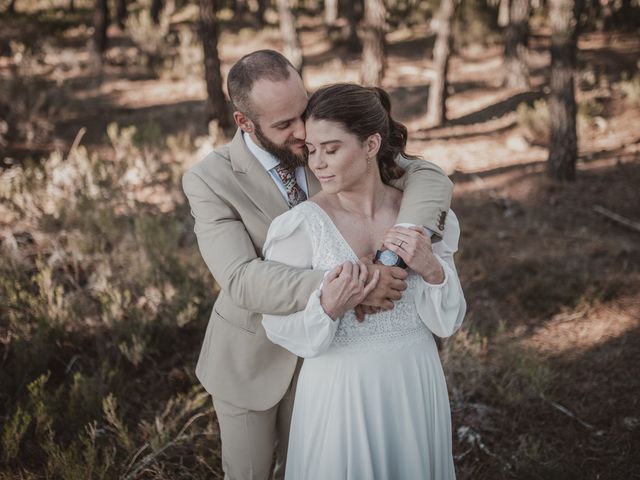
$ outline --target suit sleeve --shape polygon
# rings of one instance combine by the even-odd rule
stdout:
[[[433,163],[420,159],[410,160],[400,156],[397,159],[398,164],[405,169],[405,174],[400,178],[392,182],[392,186],[404,191],[397,223],[411,223],[429,228],[435,235],[442,237],[445,225],[445,219],[451,203],[453,184],[440,167]]]
[[[183,189],[189,201],[192,215],[196,221],[194,229],[202,257],[216,281],[236,305],[248,311],[280,315],[284,315],[304,309],[311,294],[322,282],[324,272],[292,267],[277,262],[265,261],[259,257],[244,225],[235,209],[212,191],[210,187],[191,169],[182,178]]]

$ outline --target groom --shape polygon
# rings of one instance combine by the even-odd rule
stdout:
[[[261,252],[271,220],[319,191],[319,183],[306,165],[305,126],[301,117],[307,105],[307,94],[300,76],[284,56],[274,51],[261,50],[240,58],[228,74],[228,91],[234,106],[234,119],[239,128],[231,142],[210,154],[188,171],[183,178],[183,188],[190,203],[200,252],[221,289],[213,309],[196,369],[197,377],[212,396],[220,428],[223,470],[227,479],[263,479],[283,477],[296,382],[301,360],[268,340],[261,325],[261,314],[285,315],[304,309],[310,295],[322,282],[324,272],[299,269],[261,259]],[[438,167],[425,161],[398,158],[407,173],[393,185],[405,191],[398,221],[424,225],[437,234],[442,231],[453,185]],[[374,266],[382,271],[378,285],[364,302],[371,306],[391,309],[405,287],[405,270],[394,267]],[[273,469],[274,448],[276,455]]]

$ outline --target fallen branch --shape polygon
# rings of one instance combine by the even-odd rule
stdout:
[[[618,214],[598,205],[593,206],[593,210],[602,215],[620,224],[636,231],[640,233],[640,223],[626,218]]]
[[[554,401],[547,399],[544,395],[540,394],[541,399],[546,402],[553,407],[562,413],[573,419],[586,428],[590,430],[595,430],[595,426],[592,425],[582,420],[574,413],[562,405]],[[605,432],[600,430],[593,432],[597,435],[600,435]]]

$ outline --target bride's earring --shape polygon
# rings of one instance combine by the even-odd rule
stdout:
[[[370,157],[366,157],[367,162],[367,166],[366,173],[369,174],[371,170],[371,159]]]

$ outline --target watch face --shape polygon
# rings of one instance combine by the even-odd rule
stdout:
[[[382,264],[388,266],[396,266],[398,263],[399,258],[397,254],[394,252],[390,250],[385,250],[380,253],[379,259]]]

